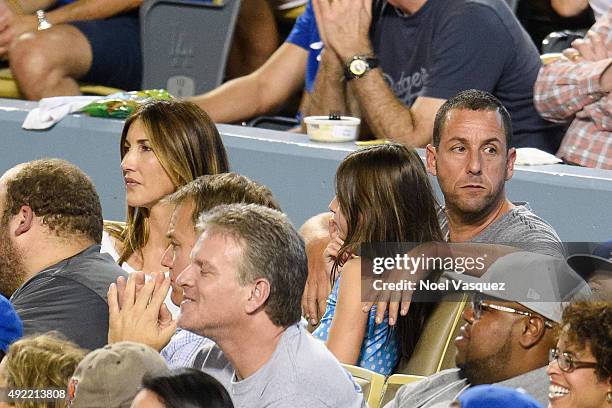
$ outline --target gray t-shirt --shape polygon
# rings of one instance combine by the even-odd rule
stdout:
[[[211,348],[196,358],[195,365],[219,380],[228,390],[236,407],[241,408],[285,407],[290,408],[298,407],[361,408],[366,406],[360,387],[354,382],[351,375],[345,370],[322,342],[316,339],[301,325],[297,324],[286,328],[271,358],[256,372],[247,378],[238,381],[218,346]]]
[[[81,347],[92,350],[103,346],[107,343],[108,321],[108,313],[107,294],[109,286],[120,276],[128,277],[126,273],[118,266],[108,254],[100,254],[100,245],[93,245],[76,255],[62,261],[36,274],[22,285],[12,296],[10,300],[24,324],[24,335],[28,335],[56,330]]]
[[[467,242],[491,244],[502,244],[518,248],[522,250],[554,256],[564,256],[565,251],[559,237],[553,227],[541,218],[534,214],[530,209],[528,203],[514,203],[515,207],[509,211],[496,221],[488,226],[478,235]],[[439,211],[439,216],[440,226],[444,236],[448,239],[449,235],[448,221],[443,211]]]
[[[387,404],[384,408],[431,408],[443,406],[447,407],[464,390],[469,387],[468,381],[462,377],[461,370],[454,368],[442,371],[420,381],[403,386],[399,389],[394,399]],[[548,379],[546,366],[509,379],[496,384],[512,388],[520,388],[544,405],[548,405]]]

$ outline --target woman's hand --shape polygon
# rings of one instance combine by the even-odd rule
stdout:
[[[324,258],[326,265],[328,273],[331,273],[334,263],[338,257],[339,250],[344,244],[344,240],[340,237],[338,228],[332,217],[329,222],[330,241],[324,251]],[[340,261],[340,265],[343,265],[353,254],[345,253]]]

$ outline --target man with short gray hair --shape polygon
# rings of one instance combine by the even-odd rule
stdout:
[[[181,313],[177,322],[183,333],[193,333],[214,340],[203,344],[189,365],[201,369],[216,378],[228,389],[236,407],[365,407],[362,392],[324,344],[313,338],[301,323],[301,299],[307,275],[307,262],[303,242],[285,215],[274,209],[254,204],[232,204],[218,206],[201,215],[194,234],[198,238],[191,252],[191,261],[174,280],[173,289],[182,290]],[[167,343],[175,323],[159,320],[158,315],[170,284],[170,279],[159,276],[144,285],[137,295],[135,278],[130,275],[122,296],[113,284],[109,291],[110,321],[109,342],[129,339],[159,347]],[[194,230],[190,212],[177,209],[185,214],[173,218],[173,240],[177,240],[177,230]],[[172,267],[177,269],[184,263],[182,250],[174,254]],[[119,298],[124,299],[120,310]]]
[[[273,405],[277,407],[365,407],[362,393],[331,353],[299,324],[301,313],[300,302],[307,275],[307,263],[303,242],[285,215],[275,210],[256,205],[235,204],[219,206],[201,216],[198,226],[202,232],[192,252],[192,264],[179,275],[177,282],[183,289],[184,298],[178,323],[180,327],[213,339],[234,371],[230,381],[225,383],[237,407],[260,407]],[[202,369],[207,372],[208,360],[204,358]],[[219,360],[217,352],[213,365]]]

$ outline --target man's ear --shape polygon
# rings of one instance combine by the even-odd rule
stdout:
[[[12,223],[17,223],[17,226],[15,230],[15,236],[21,235],[29,231],[32,227],[34,220],[34,214],[32,209],[28,206],[23,205],[20,209],[17,215],[13,217]]]
[[[516,149],[512,146],[508,151],[507,163],[506,168],[506,175],[505,180],[508,181],[513,177],[514,164],[516,159]]]
[[[546,329],[545,322],[542,318],[533,316],[528,318],[529,319],[524,319],[524,324],[522,332],[520,337],[519,342],[523,348],[527,349],[539,343],[544,335],[546,334]]]
[[[437,176],[436,166],[437,156],[437,149],[432,144],[428,144],[426,147],[426,155],[427,169],[432,175]]]
[[[270,295],[270,282],[266,279],[261,278],[256,280],[254,284],[251,284],[251,291],[245,307],[248,314],[254,313],[264,305],[268,299]]]

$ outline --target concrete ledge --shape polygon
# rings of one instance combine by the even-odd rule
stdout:
[[[357,148],[353,143],[328,144],[311,142],[303,135],[226,125],[218,125],[228,152],[232,170],[246,175],[270,187],[285,211],[298,226],[311,215],[325,210],[334,193],[334,174],[339,162],[350,152]],[[0,168],[2,172],[18,163],[43,157],[57,157],[67,159],[79,166],[92,177],[101,197],[105,218],[122,220],[125,214],[124,193],[121,175],[118,144],[123,123],[117,120],[91,118],[84,115],[70,115],[48,131],[26,131],[20,127],[27,113],[37,103],[0,99]],[[513,179],[507,186],[509,198],[516,201],[528,201],[535,212],[549,221],[565,241],[599,241],[612,239],[612,218],[610,211],[612,200],[612,171],[590,169],[561,165],[517,167]],[[420,155],[424,158],[424,150],[419,150]]]

